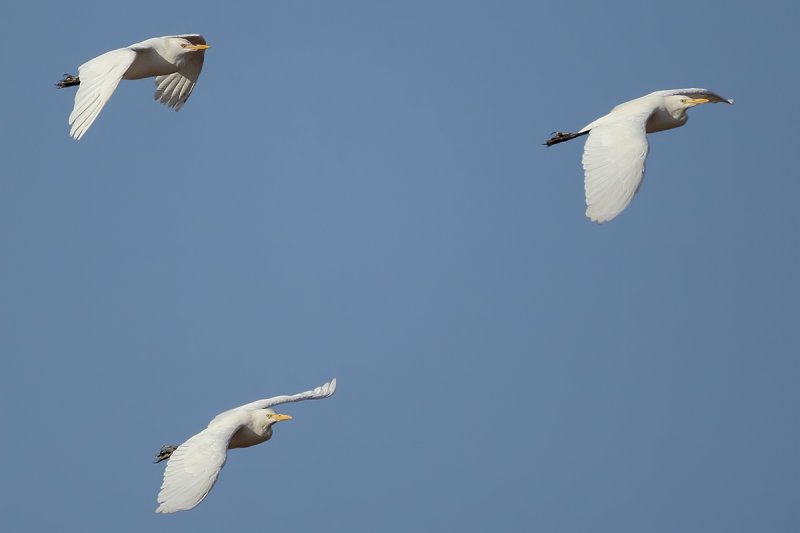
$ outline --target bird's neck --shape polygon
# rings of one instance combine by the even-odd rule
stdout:
[[[661,107],[659,107],[649,118],[646,124],[646,133],[652,133],[662,131],[679,127],[686,123],[688,117],[685,112],[685,109],[681,108],[672,110]]]
[[[229,443],[229,448],[241,448],[248,447],[265,442],[272,437],[272,428],[264,416],[263,422],[255,420],[239,429],[232,437]]]

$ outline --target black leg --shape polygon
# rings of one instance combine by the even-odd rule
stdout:
[[[156,457],[154,463],[158,463],[167,459],[168,459],[177,448],[177,446],[173,445],[163,445]]]
[[[551,137],[543,145],[549,146],[570,140],[574,138],[589,134],[589,130],[584,132],[575,133],[565,132],[554,132]]]
[[[64,79],[55,84],[57,87],[62,88],[78,85],[80,84],[79,77],[68,74],[64,74]]]

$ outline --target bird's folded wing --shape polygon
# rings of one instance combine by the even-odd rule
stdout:
[[[69,118],[69,123],[71,127],[70,135],[77,140],[81,138],[92,124],[115,90],[123,76],[133,62],[136,56],[136,52],[128,48],[124,48],[110,51],[87,62],[79,67],[79,73],[80,85],[75,97],[74,107]]]
[[[180,110],[190,95],[197,81],[204,62],[204,53],[196,53],[187,55],[187,60],[181,71],[168,75],[156,77],[156,90],[154,99],[170,107],[174,107],[176,111]],[[183,38],[196,45],[207,43],[201,34],[184,34],[173,36]]]
[[[169,513],[191,509],[200,503],[213,487],[222,468],[225,464],[228,444],[233,434],[249,420],[247,413],[233,413],[192,437],[182,444],[172,453],[165,470],[162,485],[157,499],[158,503],[157,513]]]
[[[219,419],[234,411],[247,411],[261,409],[265,409],[279,404],[309,400],[321,399],[329,397],[334,394],[336,387],[336,378],[312,390],[293,395],[286,395],[260,400],[246,404],[224,412],[217,416],[211,423],[213,424]]]
[[[585,175],[586,216],[595,222],[601,223],[611,220],[627,207],[638,190],[642,181],[648,149],[645,127],[650,112],[622,118],[616,121],[606,122],[591,129],[585,145],[582,161]]]
[[[155,80],[156,88],[154,99],[179,111],[191,94],[202,70],[205,54],[201,52],[195,52],[186,55],[180,71],[165,76],[157,76]],[[185,38],[194,44],[205,44],[204,37],[197,35],[184,35],[179,37]]]

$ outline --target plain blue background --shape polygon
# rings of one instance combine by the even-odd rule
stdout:
[[[798,120],[798,2],[550,2],[474,0],[199,2],[74,2],[5,5],[0,30],[3,72],[0,189],[1,519],[5,531],[286,531],[797,532],[800,528],[798,394]],[[640,194],[618,219],[599,227],[584,218],[580,140],[547,149],[540,144],[555,130],[576,130],[620,103],[657,89],[708,87],[737,103],[693,108],[688,126],[652,136],[647,172]],[[233,453],[210,497],[193,511],[167,516],[153,514],[164,465],[150,464],[162,443],[180,442],[203,428],[217,412],[256,399],[306,390],[336,376],[340,384],[334,398],[283,407],[295,420],[278,425],[272,442]],[[212,46],[195,92],[179,114],[153,102],[153,81],[123,82],[82,142],[69,139],[67,122],[75,90],[56,90],[52,83],[98,54],[154,36],[201,32]]]

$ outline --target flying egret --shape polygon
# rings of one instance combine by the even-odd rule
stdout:
[[[155,99],[178,111],[189,97],[196,83],[203,65],[205,50],[209,48],[203,36],[196,34],[180,35],[151,38],[129,46],[107,52],[81,65],[78,76],[67,75],[55,85],[61,88],[80,85],[75,97],[74,107],[69,117],[70,135],[77,141],[85,134],[115,90],[121,79],[135,80],[150,77],[156,77]]]
[[[275,413],[270,407],[285,403],[326,398],[334,394],[336,387],[336,378],[314,389],[294,395],[278,396],[249,403],[226,411],[216,416],[203,431],[193,436],[179,446],[165,445],[156,457],[156,463],[169,458],[158,497],[157,513],[169,513],[192,509],[204,499],[212,488],[226,460],[227,449],[249,447],[269,440],[272,436],[272,425],[278,422],[292,419],[289,415]]]
[[[582,160],[585,176],[586,217],[597,223],[610,221],[626,208],[640,187],[645,169],[645,162],[649,149],[646,134],[680,127],[688,121],[687,110],[699,104],[723,102],[730,104],[734,102],[700,87],[657,91],[619,105],[606,115],[594,121],[575,133],[555,132],[545,145],[549,146],[588,134]]]

